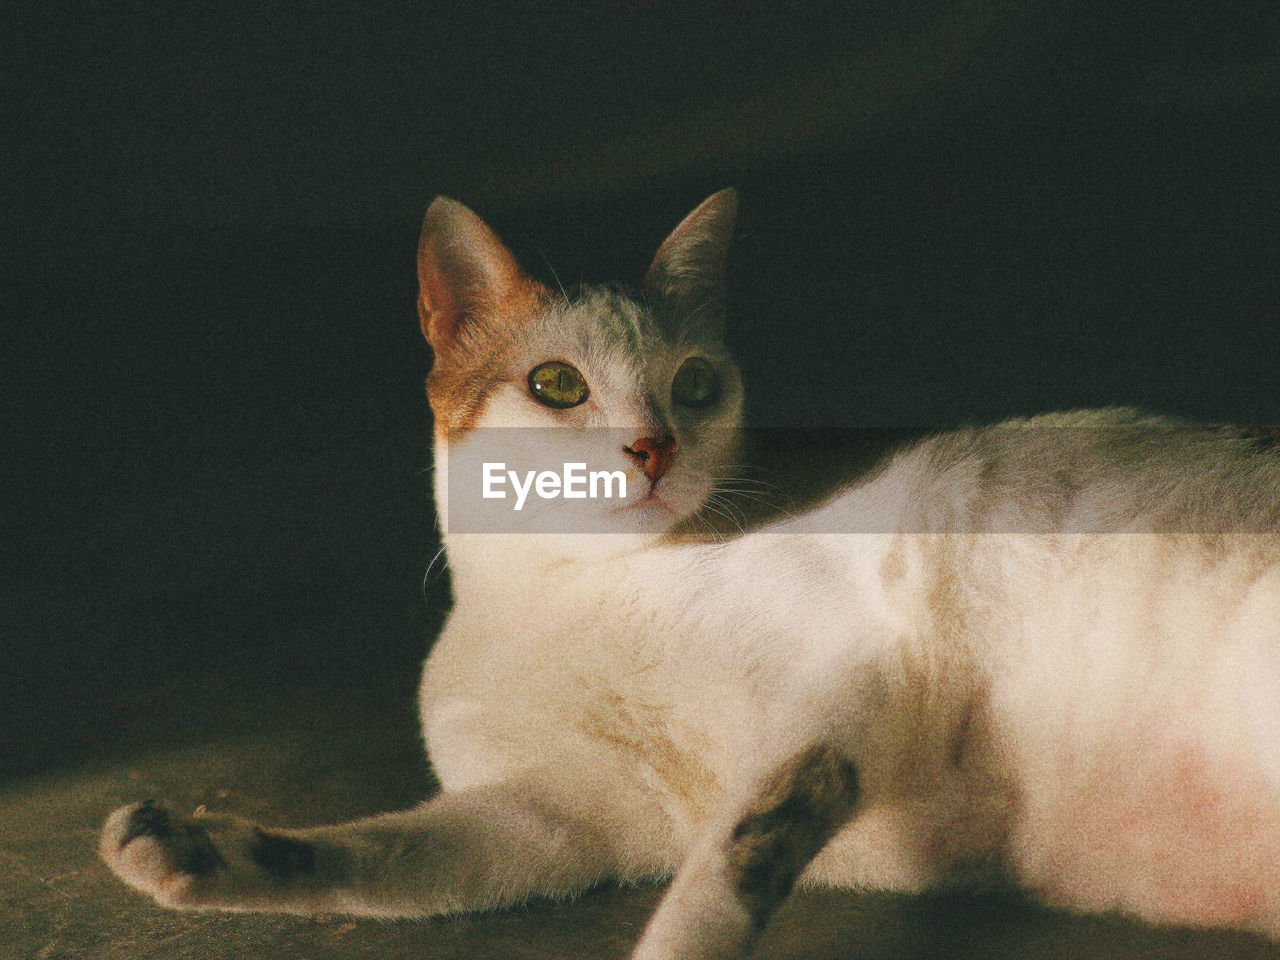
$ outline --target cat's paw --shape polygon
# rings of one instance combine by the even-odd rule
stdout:
[[[152,800],[115,809],[106,819],[99,840],[99,854],[111,870],[127,884],[153,897],[158,903],[173,908],[270,909],[293,880],[313,873],[316,855],[310,844],[264,830],[252,822],[234,817],[197,812],[189,817],[180,816]]]
[[[148,801],[119,808],[110,814],[104,824],[99,841],[99,854],[112,871],[126,883],[150,895],[160,903],[172,907],[197,906],[200,900],[199,889],[202,884],[208,885],[218,871],[226,869],[226,861],[207,829],[192,818],[180,818],[156,802]]]

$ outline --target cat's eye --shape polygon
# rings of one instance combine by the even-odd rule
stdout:
[[[720,396],[720,380],[715,368],[707,360],[697,357],[691,357],[684,362],[675,375],[672,385],[672,395],[675,401],[687,407],[700,408],[708,406]]]
[[[560,361],[549,361],[536,366],[528,375],[529,390],[537,400],[547,406],[557,409],[571,408],[584,402],[589,397],[589,390],[584,377],[574,366]]]

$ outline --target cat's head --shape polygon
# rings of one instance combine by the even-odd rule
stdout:
[[[627,479],[627,497],[585,502],[541,500],[510,518],[512,531],[576,532],[580,529],[648,536],[662,535],[697,512],[735,458],[743,397],[740,375],[724,344],[726,262],[736,211],[735,192],[727,189],[711,196],[678,225],[659,248],[641,286],[633,290],[588,286],[565,294],[530,279],[492,230],[468,208],[448,198],[436,198],[425,217],[418,256],[420,323],[436,357],[426,385],[436,424],[437,473],[447,463],[453,478],[436,486],[441,515],[456,514],[463,483],[479,488],[481,477],[459,476],[460,462],[499,459],[513,469],[576,463],[590,472],[621,472]]]

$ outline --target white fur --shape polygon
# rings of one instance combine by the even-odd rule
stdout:
[[[447,791],[530,772],[565,783],[603,780],[612,786],[602,811],[635,873],[674,870],[724,799],[742,791],[755,770],[815,736],[844,737],[862,772],[865,796],[860,812],[811,865],[813,882],[907,890],[1003,872],[1053,902],[1088,910],[1120,909],[1150,919],[1280,932],[1280,806],[1276,792],[1280,638],[1280,539],[1273,534],[1113,532],[1161,528],[1178,503],[1223,497],[1211,485],[1239,471],[1240,445],[1208,442],[1219,462],[1193,465],[1174,441],[1136,452],[1104,433],[1109,426],[1169,427],[1122,410],[1026,421],[939,437],[898,455],[887,469],[817,510],[723,544],[650,542],[607,557],[566,558],[512,536],[446,534],[457,604],[424,672],[420,703],[428,748]],[[1092,479],[1067,502],[1045,507],[1031,463],[1018,488],[991,499],[990,473],[1056,437],[1055,463]],[[1248,492],[1274,511],[1277,475],[1254,471],[1220,508],[1225,519]],[[1167,501],[1138,505],[1158,484]]]

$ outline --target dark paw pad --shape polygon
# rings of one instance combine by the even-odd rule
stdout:
[[[178,851],[177,866],[181,871],[196,876],[210,876],[220,867],[224,867],[226,863],[207,832],[201,828],[190,824],[184,824],[181,829],[183,841]]]
[[[284,880],[299,875],[307,875],[315,873],[315,849],[308,843],[288,837],[272,834],[257,828],[249,849],[250,857],[255,864],[276,878]]]
[[[175,817],[164,807],[153,800],[147,800],[136,808],[130,816],[118,846],[121,850],[134,840],[148,838],[156,841],[167,854],[173,867],[182,873],[194,876],[208,876],[225,863],[207,832],[202,828]]]
[[[138,837],[152,837],[162,840],[167,839],[173,835],[173,825],[172,818],[168,811],[154,800],[149,799],[140,805],[129,818],[126,829],[119,843],[120,849]]]

